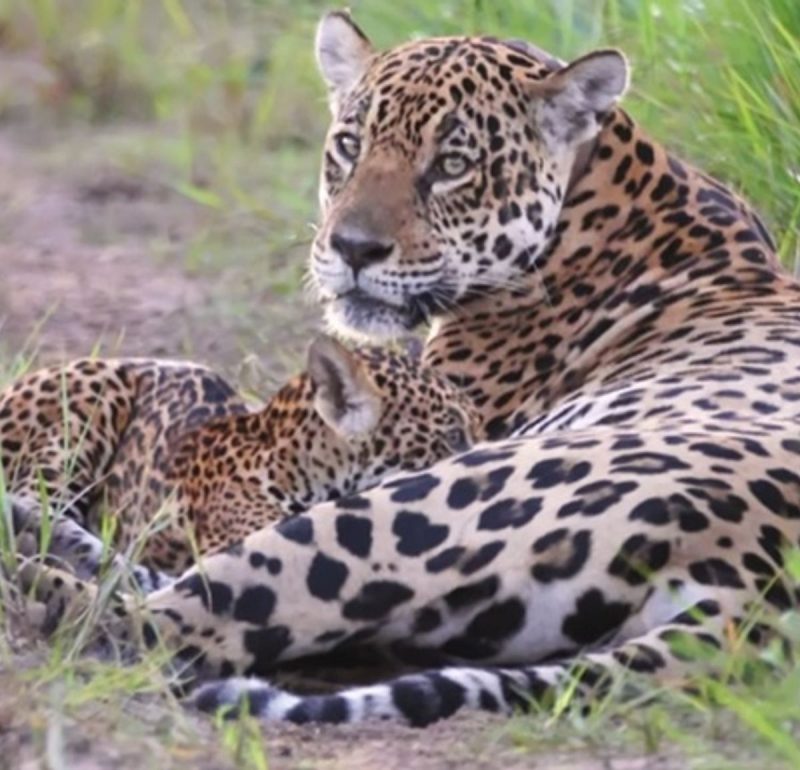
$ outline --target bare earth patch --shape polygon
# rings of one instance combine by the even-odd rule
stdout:
[[[207,211],[161,184],[120,170],[87,153],[77,137],[65,145],[60,156],[47,146],[48,137],[23,141],[18,133],[0,132],[0,347],[9,355],[26,346],[46,362],[88,354],[98,348],[106,355],[149,355],[165,357],[190,357],[229,370],[255,354],[270,371],[270,382],[277,383],[286,375],[318,320],[316,309],[303,302],[290,302],[271,292],[265,281],[257,282],[232,260],[213,272],[187,269],[186,251],[206,224]],[[69,153],[78,151],[80,162],[70,162]],[[265,254],[264,275],[272,269]]]
[[[11,356],[27,344],[39,360],[57,360],[87,354],[98,346],[104,354],[194,357],[233,373],[254,356],[270,382],[278,382],[292,366],[317,322],[315,310],[292,298],[271,293],[234,264],[223,265],[217,273],[187,271],[183,254],[197,230],[204,226],[205,211],[164,186],[110,167],[83,147],[80,158],[55,159],[47,141],[0,131],[0,347]],[[163,698],[115,696],[69,705],[57,675],[44,682],[37,668],[45,658],[40,649],[27,650],[24,643],[0,658],[0,768],[66,767],[72,770],[166,768],[205,769],[259,766],[225,741],[209,719],[197,717]],[[518,748],[500,717],[465,715],[422,731],[384,724],[338,727],[269,726],[264,729],[266,752],[272,770],[311,768],[334,770],[472,770],[539,768],[550,770],[670,770],[685,766],[679,760],[654,756],[602,756]]]

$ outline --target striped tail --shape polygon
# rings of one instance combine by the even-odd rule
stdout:
[[[262,680],[240,677],[203,684],[195,691],[190,702],[201,711],[214,712],[224,708],[226,716],[235,717],[244,706],[251,715],[269,721],[289,721],[297,724],[312,723],[345,723],[381,720],[399,721],[417,727],[424,727],[465,708],[505,713],[524,708],[534,699],[553,688],[544,677],[549,673],[556,677],[564,670],[559,666],[524,668],[488,668],[454,667],[403,676],[385,683],[348,689],[336,694],[297,696],[271,686]]]
[[[572,687],[575,696],[588,699],[602,695],[619,676],[634,674],[654,676],[660,681],[684,681],[693,673],[706,673],[722,647],[722,620],[715,602],[705,601],[666,624],[611,649],[581,655],[568,662],[516,667],[487,667],[455,666],[402,676],[379,684],[346,689],[338,693],[319,695],[293,695],[258,679],[238,677],[201,684],[190,697],[190,704],[207,713],[224,709],[226,716],[234,717],[244,708],[252,715],[266,720],[299,723],[346,723],[370,720],[393,720],[420,728],[450,716],[463,708],[503,713],[529,709],[532,703],[544,703],[564,687]]]

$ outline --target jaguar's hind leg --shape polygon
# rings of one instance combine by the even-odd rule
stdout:
[[[201,710],[212,712],[224,709],[227,717],[234,717],[244,708],[252,715],[271,721],[337,723],[392,719],[420,728],[465,708],[507,713],[529,710],[533,704],[552,702],[558,694],[569,691],[571,698],[586,705],[606,695],[616,686],[639,692],[637,686],[645,676],[651,691],[654,681],[665,686],[687,686],[708,671],[716,673],[724,666],[725,626],[715,601],[701,602],[648,632],[604,651],[589,653],[563,663],[513,667],[487,667],[453,666],[403,676],[376,685],[346,689],[334,694],[300,696],[282,690],[261,679],[240,677],[214,681],[200,685],[191,696],[191,703]]]
[[[112,545],[89,531],[72,518],[64,515],[43,519],[41,503],[28,498],[9,496],[12,520],[18,551],[28,557],[44,556],[48,564],[73,572],[76,577],[87,580],[115,573],[123,585],[130,586],[143,593],[149,593],[172,584],[176,578],[141,564],[114,550]]]

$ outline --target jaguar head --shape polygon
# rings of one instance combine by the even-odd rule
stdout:
[[[530,45],[484,38],[439,38],[419,40],[379,53],[346,13],[334,12],[321,19],[316,40],[317,62],[328,87],[333,119],[326,139],[320,186],[322,219],[312,249],[310,273],[330,324],[346,334],[371,338],[405,336],[420,323],[448,312],[475,294],[520,286],[552,240],[578,148],[599,133],[602,119],[626,89],[628,71],[625,58],[615,50],[596,51],[563,66]]]

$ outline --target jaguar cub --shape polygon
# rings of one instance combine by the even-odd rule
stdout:
[[[116,545],[135,553],[145,567],[131,567],[135,580],[146,592],[172,582],[165,573],[177,574],[194,562],[197,555],[218,551],[259,528],[307,509],[314,503],[354,493],[396,471],[421,469],[470,445],[481,431],[474,407],[452,385],[412,358],[372,347],[350,351],[330,337],[320,335],[308,349],[307,371],[288,382],[258,411],[253,412],[221,377],[197,364],[130,359],[78,360],[65,366],[46,369],[21,378],[0,395],[0,455],[18,532],[39,524],[42,497],[56,515],[49,552],[85,577],[95,576],[108,558],[108,549],[98,535],[110,520]],[[27,535],[28,550],[37,539]],[[116,556],[119,567],[128,564]]]

